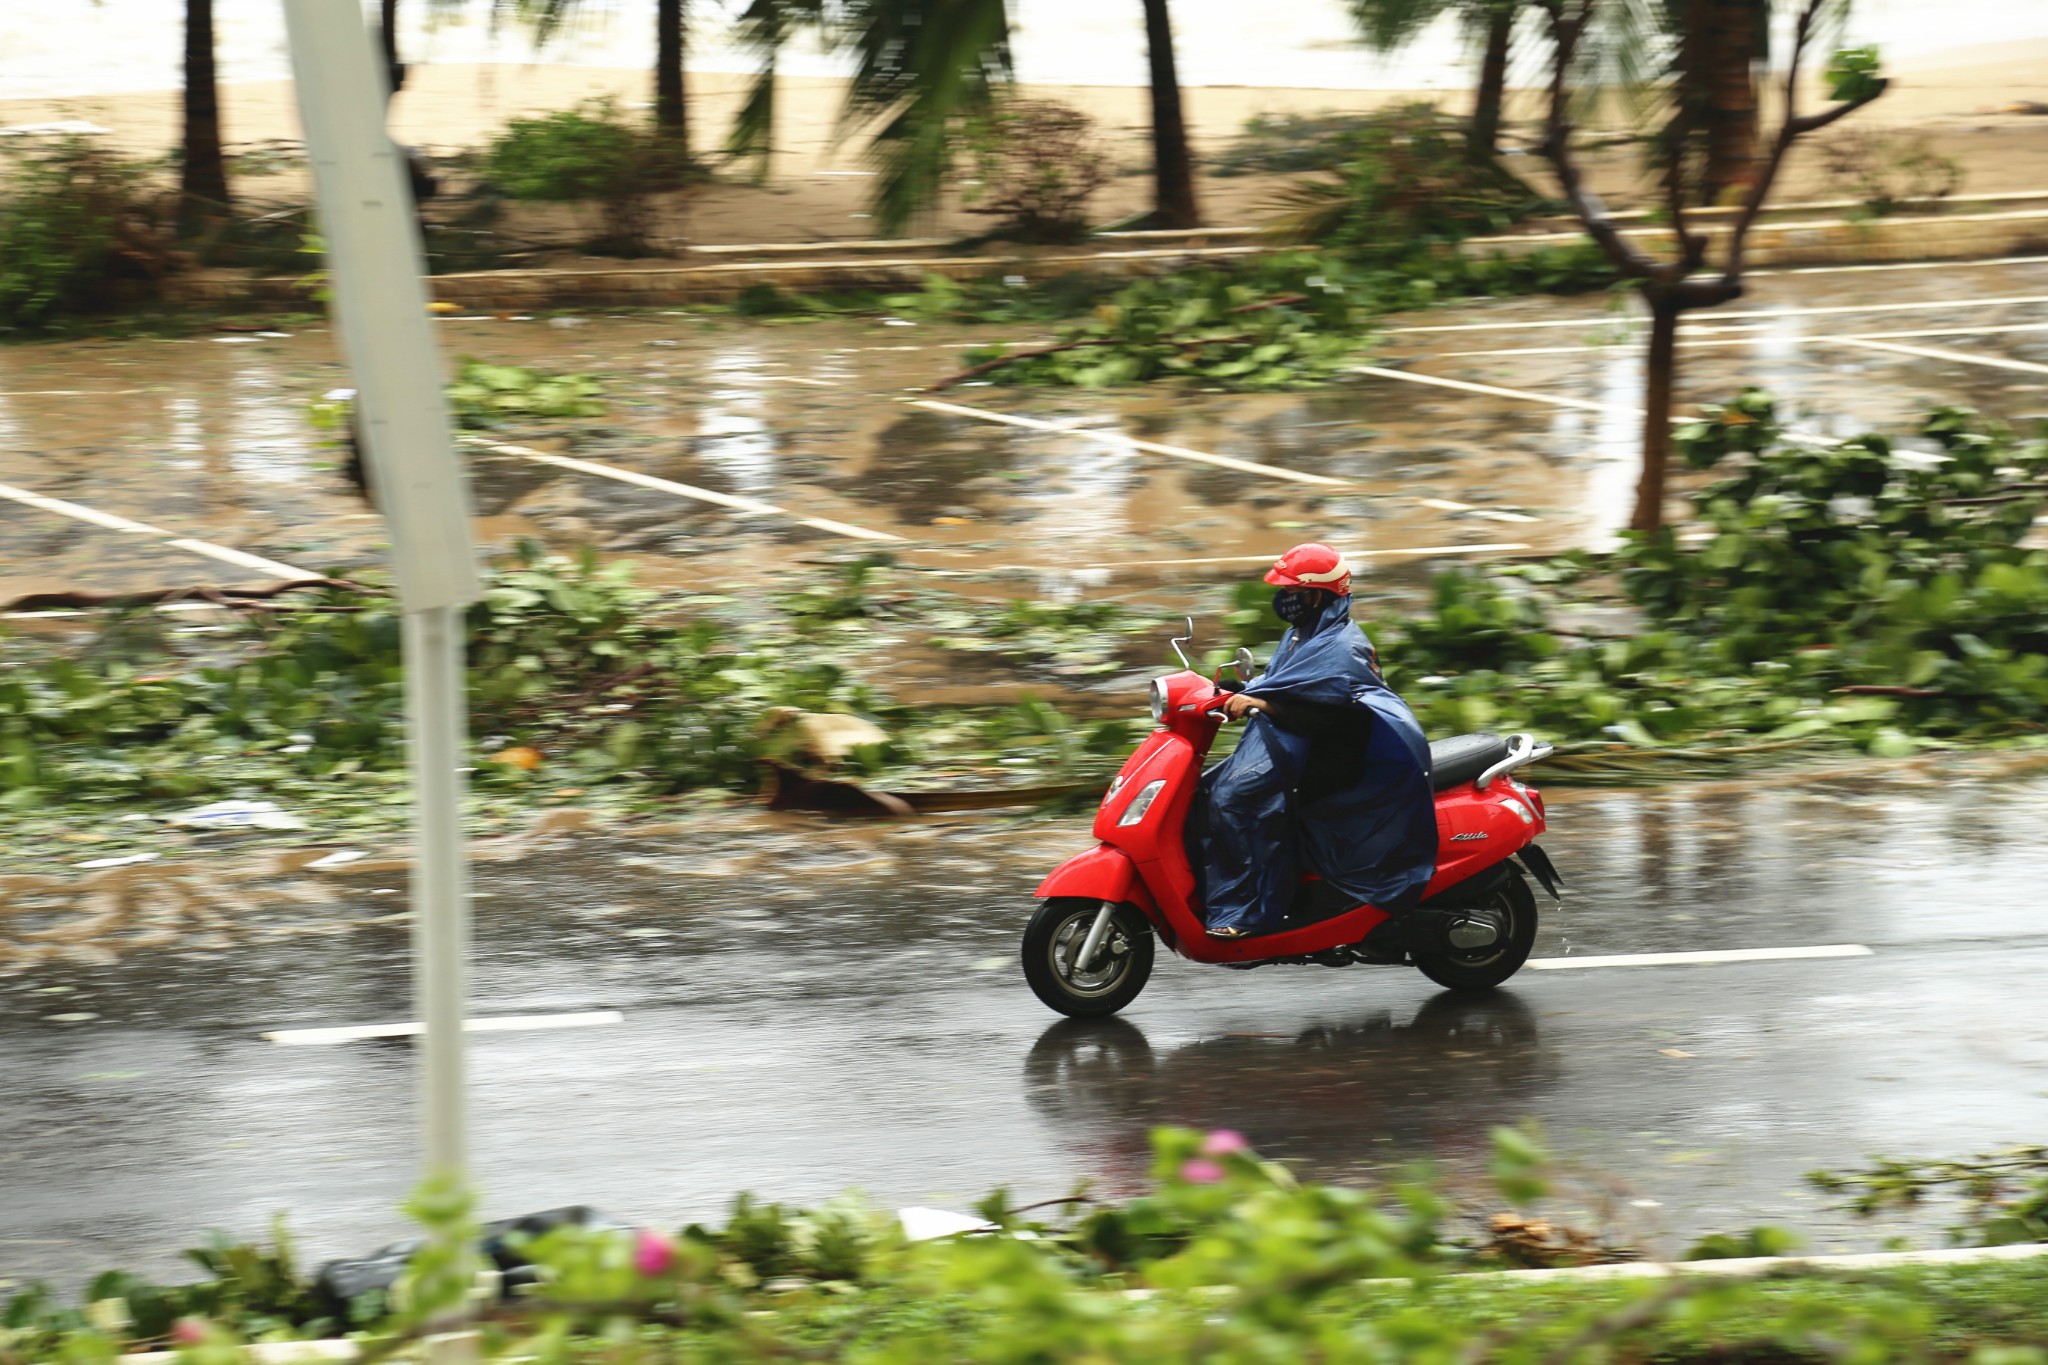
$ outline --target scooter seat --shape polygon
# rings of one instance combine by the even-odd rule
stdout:
[[[1509,741],[1497,735],[1480,733],[1460,736],[1432,742],[1430,746],[1433,791],[1440,793],[1474,780],[1510,753]]]

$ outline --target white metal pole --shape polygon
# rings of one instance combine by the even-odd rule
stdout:
[[[314,176],[336,320],[357,392],[357,415],[373,491],[387,527],[405,627],[407,727],[415,800],[416,861],[412,890],[416,992],[423,1025],[421,1099],[426,1172],[468,1184],[463,1039],[469,911],[461,816],[464,737],[463,607],[479,595],[466,480],[454,452],[440,356],[426,308],[425,264],[417,217],[400,156],[384,127],[385,77],[358,0],[284,0],[297,97]],[[441,1360],[460,1353],[459,1343],[440,1343],[429,1353]]]
[[[470,926],[467,869],[461,825],[463,738],[468,728],[464,692],[462,610],[457,607],[439,607],[405,614],[404,637],[408,740],[415,798],[415,858],[412,874],[414,981],[423,1024],[424,1082],[421,1107],[427,1172],[466,1181],[468,1168],[464,1023]]]

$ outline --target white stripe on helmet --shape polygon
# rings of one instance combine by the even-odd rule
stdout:
[[[1350,575],[1352,569],[1340,555],[1335,567],[1327,573],[1316,573],[1304,571],[1296,571],[1291,575],[1302,583],[1322,583],[1338,581]]]

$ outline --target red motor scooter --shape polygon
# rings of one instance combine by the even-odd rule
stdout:
[[[1093,831],[1100,844],[1060,866],[1036,890],[1041,903],[1024,932],[1022,954],[1025,976],[1037,996],[1053,1010],[1076,1018],[1112,1015],[1138,997],[1152,973],[1155,934],[1169,949],[1193,961],[1243,969],[1273,963],[1412,965],[1443,987],[1463,991],[1489,991],[1518,971],[1534,947],[1536,903],[1516,859],[1556,898],[1559,882],[1554,867],[1535,841],[1547,829],[1543,797],[1511,774],[1553,751],[1530,736],[1467,735],[1430,744],[1440,847],[1437,868],[1418,907],[1397,916],[1345,896],[1309,872],[1280,926],[1250,937],[1218,938],[1208,935],[1182,833],[1205,758],[1227,716],[1216,707],[1233,689],[1194,670],[1181,647],[1193,637],[1193,623],[1172,645],[1188,670],[1153,680],[1150,703],[1158,727],[1127,761],[1102,800]],[[1253,657],[1241,648],[1236,666],[1240,686],[1253,677]]]

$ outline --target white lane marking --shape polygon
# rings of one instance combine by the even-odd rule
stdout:
[[[1390,548],[1341,552],[1347,559],[1395,556],[1407,557],[1528,551],[1533,547],[1523,543],[1490,543],[1469,545]],[[1185,559],[1155,559],[1105,562],[1081,566],[1089,568],[1166,567],[1253,564],[1271,564],[1280,557],[1280,551],[1273,554]],[[1046,571],[1048,566],[1015,565],[1003,567],[1028,571]],[[1070,569],[1073,565],[1055,566]]]
[[[1909,270],[1958,270],[1990,267],[2048,265],[2048,256],[2031,255],[1975,260],[1941,260],[1802,267],[1796,266],[1755,269],[1744,272],[1747,278],[1845,273],[1870,273]]]
[[[129,389],[123,390],[84,391],[78,390],[0,391],[0,398],[49,397],[102,397],[139,395],[158,391],[149,389]]]
[[[1860,943],[1798,947],[1718,950],[1531,959],[1524,964],[1528,970],[1562,970],[1583,968],[1682,965],[1758,961],[1859,957],[1874,956],[1874,950]]]
[[[1374,366],[1357,366],[1355,372],[1490,396],[1536,402],[1568,408],[1638,417],[1647,416],[1644,409],[1555,396],[1533,391],[1513,389]],[[1786,428],[1786,435],[1814,444],[1832,448],[1842,444],[1839,440],[1796,428]],[[1675,415],[1667,419],[1674,425],[1685,425],[1700,420],[1694,415]]]
[[[2002,357],[1974,354],[1938,348],[1913,346],[1862,337],[1840,336],[1813,337],[1814,341],[1944,361],[1978,365],[2034,374],[2048,374],[2048,365]]]
[[[1481,507],[1438,498],[1417,499],[1419,505],[1437,510],[1455,513],[1470,513],[1482,519],[1516,523],[1533,523],[1539,521],[1538,517],[1526,514]]]
[[[1359,366],[1355,371],[1364,374],[1490,396],[1537,402],[1588,411],[1644,416],[1644,409],[1597,403],[1585,400],[1561,397],[1523,390],[1512,389],[1374,366]],[[1673,421],[1692,421],[1692,418],[1674,418]]]
[[[2048,323],[1996,324],[1861,333],[1776,335],[1758,329],[1730,330],[1732,335],[1694,338],[1681,333],[1677,343],[1681,348],[1732,347],[1764,344],[1791,345],[1877,339],[1988,335],[2048,331]],[[1643,349],[1641,338],[1632,337],[1624,341],[1606,344],[1503,348],[1430,354],[1429,360],[1517,355],[1605,353],[1634,353]]]
[[[237,566],[287,579],[320,577],[313,572],[238,550],[188,538],[165,540],[168,546]]]
[[[1118,449],[1132,449],[1263,476],[1326,486],[1346,486],[1350,481],[1295,471],[1190,449],[1131,438],[1118,433],[1061,424],[1044,420],[932,400],[910,400],[911,406],[988,422],[1089,440]]]
[[[285,579],[309,579],[323,576],[314,572],[209,542],[175,536],[170,531],[65,500],[38,494],[9,485],[0,484],[0,497],[25,505],[121,533],[154,537],[167,547]]]
[[[260,1035],[263,1040],[283,1046],[333,1045],[352,1041],[421,1036],[425,1026],[417,1021],[387,1024],[271,1030]],[[473,1018],[465,1020],[465,1031],[470,1033],[534,1031],[561,1028],[587,1027],[623,1023],[624,1015],[615,1009],[556,1014]]]
[[[0,484],[0,496],[34,508],[51,512],[119,532],[165,537],[171,533],[158,528],[65,500],[38,494],[9,485]]]
[[[810,517],[758,500],[724,494],[621,468],[512,445],[481,441],[472,441],[479,448],[652,489],[754,515],[777,517],[846,537],[875,541],[898,542],[904,537],[827,519]]]
[[[2048,304],[2048,294],[1878,304],[1732,311],[1703,310],[1697,315],[1700,323],[1716,323],[1739,320],[1768,320],[1797,317],[1911,311],[1934,311],[1953,308]],[[1416,334],[1500,330],[1520,331],[1536,328],[1589,327],[1608,324],[1625,319],[1612,314],[1596,314],[1580,318],[1387,328],[1385,334]],[[1627,321],[1647,320],[1647,314],[1631,312],[1624,316]]]

